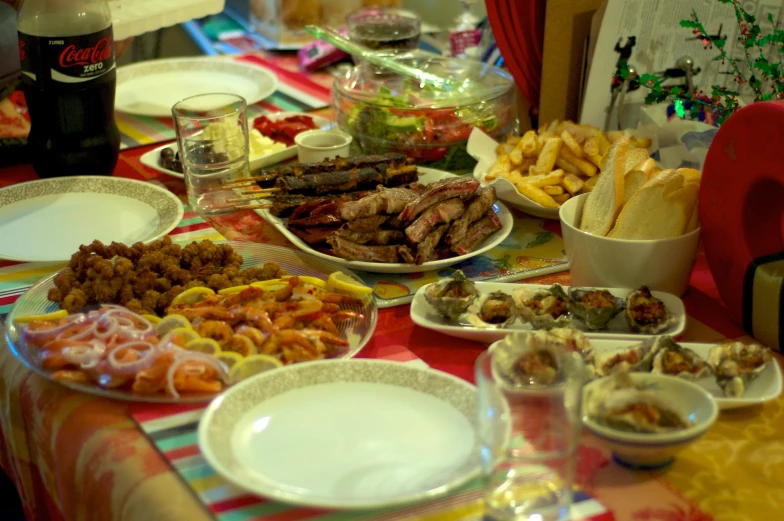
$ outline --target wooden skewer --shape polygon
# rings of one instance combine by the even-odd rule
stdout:
[[[228,184],[228,183],[223,185],[223,188],[230,189],[249,187],[255,186],[257,184],[254,182],[242,182],[240,183],[232,184]]]
[[[273,179],[279,176],[278,174],[270,174],[266,175],[258,176],[254,176],[232,179],[224,181],[224,184],[245,183],[245,182],[250,183],[272,179]]]
[[[233,203],[247,201],[263,200],[267,198],[262,193],[260,196],[255,196],[253,195],[242,197],[233,198],[227,199],[228,204],[229,203]]]
[[[235,211],[236,210],[244,210],[248,209],[250,210],[265,209],[270,208],[272,207],[271,203],[270,205],[262,205],[248,204],[246,205],[238,205],[234,206]]]
[[[256,194],[260,194],[271,195],[281,190],[278,188],[270,188],[266,189],[260,189],[242,190],[241,193],[243,195]]]

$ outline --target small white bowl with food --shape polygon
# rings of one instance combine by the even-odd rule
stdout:
[[[639,287],[644,285],[653,290],[679,295],[685,292],[698,249],[700,232],[697,214],[700,173],[693,169],[659,170],[644,150],[632,148],[622,140],[613,144],[605,159],[606,163],[592,191],[568,200],[559,210],[566,255],[570,263],[572,283],[578,286],[607,287]]]
[[[592,382],[584,386],[582,422],[585,427],[608,446],[617,464],[637,470],[652,470],[664,468],[671,463],[677,453],[702,436],[717,420],[719,408],[716,401],[709,392],[696,384],[676,377],[645,373],[618,373]]]

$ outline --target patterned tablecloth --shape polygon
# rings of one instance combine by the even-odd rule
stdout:
[[[30,521],[56,520],[193,521],[210,520],[209,515],[131,418],[127,404],[76,393],[46,381],[23,368],[4,346],[0,346],[0,464],[16,483]],[[578,476],[579,485],[606,506],[619,521],[775,521],[784,518],[784,396],[764,405],[722,412],[715,426],[702,438],[682,452],[670,468],[657,472],[632,472],[615,465],[599,441],[585,434],[579,455]],[[385,357],[391,351],[409,350],[430,366],[472,381],[473,362],[485,346],[449,337],[412,325],[407,305],[381,310],[376,333],[361,354],[365,357]],[[688,326],[681,339],[685,341],[713,342],[728,338],[748,339],[722,306],[703,255],[698,259],[685,300],[689,316]],[[290,245],[281,235],[250,211],[207,224],[191,213],[173,233],[182,239],[221,238]],[[0,261],[0,316],[4,315],[23,289],[58,266]],[[138,159],[150,146],[123,151],[115,175],[162,184],[181,196],[185,190],[181,181],[142,167]],[[0,169],[0,187],[36,178],[28,166]],[[530,280],[537,283],[569,283],[569,272]],[[467,517],[458,511],[437,519],[449,521]],[[288,516],[265,515],[256,519],[293,521]],[[220,521],[239,521],[248,517],[219,517]],[[291,62],[276,62],[289,72]],[[314,80],[324,86],[328,80],[322,77]]]

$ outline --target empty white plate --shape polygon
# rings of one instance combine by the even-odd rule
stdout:
[[[118,111],[144,116],[171,117],[172,106],[182,99],[201,94],[212,93],[227,93],[242,96],[246,101],[250,105],[262,100],[274,93],[277,87],[277,77],[266,69],[228,59],[197,57],[199,58],[181,58],[146,61],[118,68],[115,107]]]
[[[97,239],[107,244],[114,241],[130,245],[137,241],[148,242],[161,237],[176,227],[183,217],[183,205],[173,193],[150,183],[121,178],[96,176],[80,176],[37,180],[0,189],[0,258],[19,261],[38,262],[56,262],[67,261],[80,245],[90,243]]]
[[[359,509],[383,507],[428,499],[445,493],[467,482],[478,472],[478,439],[475,427],[476,390],[469,383],[445,373],[395,362],[375,360],[329,360],[295,365],[258,375],[231,388],[208,407],[199,425],[199,444],[204,456],[217,472],[237,486],[256,494],[288,503],[329,508]]]

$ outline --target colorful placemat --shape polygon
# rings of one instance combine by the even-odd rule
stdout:
[[[141,429],[216,521],[399,521],[416,519],[422,521],[440,521],[479,520],[483,517],[482,479],[475,479],[448,495],[423,504],[392,508],[358,511],[343,511],[295,506],[272,501],[250,494],[228,483],[209,466],[199,450],[197,434],[198,424],[205,406],[193,405],[156,405],[138,403],[129,405],[129,411]],[[614,521],[614,516],[601,503],[581,490],[575,489],[571,521]],[[379,358],[428,367],[425,363],[403,345],[388,349]]]
[[[469,279],[477,281],[512,282],[568,270],[568,261],[565,255],[563,243],[558,222],[545,220],[530,216],[514,209],[510,209],[515,217],[513,230],[507,238],[495,248],[485,253],[444,269],[421,273],[401,274],[385,274],[356,271],[357,275],[361,277],[374,291],[378,306],[384,308],[409,303],[418,289],[443,277],[449,276],[457,269],[462,270]]]
[[[263,114],[278,112],[299,112],[311,110],[329,105],[331,99],[329,89],[314,82],[305,76],[280,67],[271,60],[254,55],[249,55],[233,58],[240,61],[269,69],[278,77],[278,88],[271,96],[247,108],[249,122]],[[161,118],[141,116],[117,112],[116,119],[121,135],[121,149],[124,149],[172,140],[176,138],[171,118]]]

